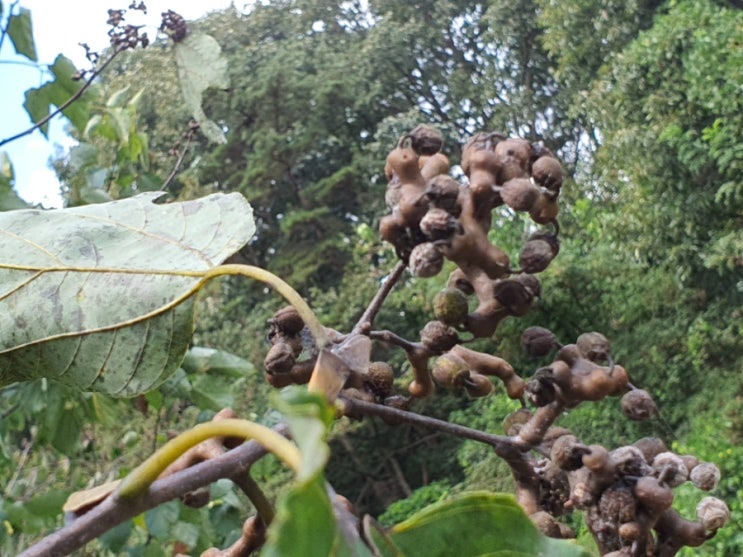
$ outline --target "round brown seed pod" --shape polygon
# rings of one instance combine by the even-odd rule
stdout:
[[[378,398],[384,398],[390,396],[392,392],[394,380],[394,372],[388,363],[379,361],[370,363],[366,376],[364,378],[364,382],[367,388]]]
[[[503,430],[506,435],[513,436],[517,434],[520,427],[531,419],[532,415],[531,411],[525,408],[521,408],[505,416],[503,423]]]
[[[445,288],[436,294],[433,300],[433,306],[435,318],[447,325],[454,326],[458,326],[464,322],[468,313],[468,302],[464,293],[460,290],[456,288]]]
[[[633,542],[639,538],[641,534],[641,529],[639,524],[635,521],[632,521],[621,524],[618,529],[618,533],[620,537],[624,542],[629,543]]]
[[[504,183],[500,190],[500,195],[503,201],[513,210],[522,212],[529,211],[534,206],[540,195],[539,188],[535,185],[527,178],[514,178]]]
[[[431,206],[437,208],[442,209],[454,217],[459,217],[461,210],[461,206],[458,201],[458,198],[461,187],[460,183],[446,174],[440,174],[429,181],[425,191],[425,195],[428,199]]]
[[[428,156],[433,155],[440,151],[443,145],[443,135],[435,128],[424,124],[420,124],[409,133],[407,137],[411,139],[411,148],[419,155],[424,155]]]
[[[530,142],[521,138],[509,138],[496,143],[494,151],[497,157],[504,161],[514,160],[524,170],[526,170],[532,154],[532,147]]]
[[[730,520],[730,511],[726,504],[720,499],[713,497],[704,497],[698,504],[696,510],[697,517],[704,527],[707,532],[714,532],[725,525]]]
[[[689,477],[689,472],[681,458],[673,452],[664,452],[657,455],[652,462],[653,474],[663,482],[667,484],[671,487],[676,487],[686,482]]]
[[[668,451],[668,449],[664,441],[659,438],[653,437],[647,437],[639,439],[632,444],[641,451],[644,457],[646,462],[653,462],[654,458],[659,454]]]
[[[524,244],[518,261],[523,272],[532,274],[544,271],[555,257],[555,253],[552,247],[547,241],[540,239],[531,239]]]
[[[538,185],[556,193],[560,191],[564,178],[564,174],[562,166],[558,160],[551,156],[542,156],[533,163],[531,173],[534,180]]]
[[[430,321],[424,327],[420,334],[421,343],[431,352],[435,354],[441,354],[449,350],[458,343],[459,339],[456,331],[452,328],[439,321]]]
[[[301,332],[305,325],[297,310],[292,306],[288,306],[277,311],[269,321],[269,325],[273,325],[282,333],[287,336],[291,336],[296,335]]]
[[[421,220],[419,225],[421,230],[429,239],[434,241],[439,240],[447,240],[453,236],[459,227],[458,220],[444,209],[434,208],[429,209]]]
[[[442,387],[452,389],[458,389],[463,387],[466,379],[470,377],[470,371],[466,362],[461,358],[453,354],[447,353],[437,358],[434,362],[432,370],[432,374],[436,384]]]
[[[533,326],[528,328],[522,333],[521,340],[522,346],[529,355],[537,357],[542,357],[547,355],[557,344],[556,337],[550,330],[543,327]]]
[[[620,447],[610,452],[610,458],[614,463],[616,471],[623,476],[642,476],[647,475],[651,472],[651,468],[645,460],[641,451],[635,446],[630,445],[628,446]]]
[[[716,488],[719,483],[721,477],[719,468],[715,464],[707,462],[702,462],[693,468],[690,474],[690,478],[694,486],[703,491],[710,491]]]
[[[623,396],[621,400],[621,407],[624,414],[632,420],[639,421],[645,420],[651,417],[655,412],[655,405],[650,395],[647,391],[640,389],[634,389]]]
[[[276,375],[289,374],[296,361],[292,348],[286,342],[279,342],[271,347],[264,361],[264,366],[267,373],[271,375]]]
[[[575,471],[583,466],[582,457],[590,451],[587,446],[579,442],[577,438],[573,435],[568,434],[558,437],[553,444],[550,453],[550,457],[553,463],[563,470],[568,471]]]
[[[443,256],[434,244],[429,242],[424,242],[414,247],[409,256],[409,264],[412,274],[418,277],[425,278],[432,277],[438,274],[441,270],[443,266],[444,260]]]
[[[609,341],[603,334],[596,332],[582,333],[578,338],[576,343],[578,350],[583,357],[593,362],[601,362],[605,361],[610,357],[611,351],[611,346]]]
[[[468,395],[473,398],[480,398],[489,395],[494,389],[493,384],[488,377],[471,371],[469,377],[464,382],[464,388]]]

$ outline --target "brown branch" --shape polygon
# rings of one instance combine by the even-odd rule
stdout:
[[[186,142],[182,149],[172,170],[164,182],[160,189],[161,191],[165,191],[178,173],[185,157],[188,151],[188,148],[193,138],[196,129],[198,129],[198,124],[192,121],[189,125],[189,131],[185,133]]]
[[[66,101],[56,109],[24,131],[5,139],[0,140],[0,147],[27,135],[49,122],[53,118],[64,111],[68,107],[82,96],[92,84],[96,77],[100,75],[113,60],[122,52],[128,48],[125,46],[119,46],[113,53],[99,68],[94,71],[81,88]]]
[[[407,265],[402,261],[398,261],[397,265],[395,266],[377,292],[367,308],[354,327],[351,334],[360,333],[367,331],[372,327],[374,319],[391,290],[401,277]]]
[[[195,465],[154,482],[143,497],[137,500],[124,502],[110,496],[98,505],[66,526],[46,537],[20,554],[19,557],[48,557],[52,555],[68,555],[115,526],[145,511],[197,489],[207,486],[219,479],[236,477],[241,474],[247,474],[251,465],[266,455],[266,450],[256,442],[250,441],[217,457]],[[288,436],[288,428],[284,425],[280,425],[275,428],[283,435]]]

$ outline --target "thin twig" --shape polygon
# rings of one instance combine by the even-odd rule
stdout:
[[[414,351],[420,348],[420,344],[409,341],[390,331],[386,330],[380,331],[370,331],[369,336],[372,340],[376,340],[396,345],[402,348],[408,352]]]
[[[513,447],[519,450],[523,450],[527,448],[512,438],[506,436],[493,434],[419,414],[383,405],[345,397],[341,394],[340,399],[350,413],[382,417],[391,420],[408,423],[431,430],[435,430],[459,437],[469,439],[490,445],[495,448],[503,447]]]
[[[124,47],[119,47],[113,53],[99,68],[94,71],[81,88],[66,101],[56,109],[24,131],[0,141],[0,148],[4,145],[27,135],[49,122],[53,118],[62,112],[74,102],[82,96],[92,84],[96,77],[101,74],[110,63],[122,52],[127,49]]]
[[[160,189],[161,191],[165,191],[178,173],[185,157],[188,151],[188,148],[195,132],[195,128],[191,127],[185,135],[186,142],[182,149],[174,166],[171,172],[164,182]]]
[[[399,280],[407,265],[402,260],[397,263],[377,292],[367,308],[354,327],[351,334],[360,333],[365,330],[371,329],[375,317],[390,292],[394,286]]]
[[[229,478],[248,473],[251,465],[267,454],[265,449],[256,442],[250,441],[217,457],[190,467],[152,483],[142,497],[127,502],[110,496],[88,512],[61,529],[51,534],[20,554],[19,557],[45,557],[70,554],[115,526],[145,511],[190,492],[208,485],[222,478]],[[281,424],[274,429],[283,435],[288,437],[288,428]]]
[[[249,471],[235,475],[230,478],[245,494],[253,505],[256,510],[258,516],[266,526],[270,525],[274,518],[275,514],[273,507],[263,491],[258,484],[250,475]]]

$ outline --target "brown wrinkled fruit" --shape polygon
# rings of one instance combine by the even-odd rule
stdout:
[[[543,327],[533,326],[528,328],[522,333],[521,340],[522,346],[530,356],[539,357],[546,356],[556,345],[556,337],[550,330]]]
[[[521,408],[505,416],[507,417],[503,419],[503,430],[506,435],[513,436],[517,434],[520,427],[531,419],[532,415],[531,411],[525,408]]]
[[[424,327],[420,334],[420,338],[421,342],[428,350],[434,354],[441,354],[449,350],[458,343],[459,339],[457,333],[454,329],[439,321],[430,321]]]
[[[466,297],[461,290],[454,288],[446,288],[436,294],[433,300],[433,308],[436,319],[449,326],[458,326],[464,322],[468,313],[468,302]]]
[[[689,473],[683,460],[679,456],[674,453],[666,451],[657,455],[652,462],[652,466],[654,471],[654,475],[671,487],[676,487],[686,482],[689,477]]]
[[[435,154],[440,151],[443,145],[443,136],[437,129],[428,125],[422,124],[412,130],[408,135],[411,141],[411,147],[417,154],[429,156]]]
[[[632,420],[639,421],[645,420],[651,417],[655,412],[655,406],[651,397],[647,391],[640,389],[634,389],[623,396],[621,400],[621,407],[624,414]]]
[[[646,462],[652,462],[655,457],[659,454],[668,451],[668,449],[664,441],[659,438],[653,437],[643,437],[632,444],[641,451],[644,457]]]
[[[532,176],[537,185],[546,188],[552,192],[557,193],[561,188],[563,182],[564,174],[562,166],[558,160],[551,156],[542,156],[535,161],[532,165]]]
[[[582,333],[578,338],[576,343],[578,350],[583,357],[593,362],[602,362],[607,360],[611,353],[611,346],[609,341],[603,334],[596,332]]]
[[[433,241],[442,240],[448,240],[457,230],[459,226],[457,219],[445,210],[437,208],[430,208],[421,220],[419,225],[421,230],[427,238]]]
[[[573,471],[583,467],[583,456],[589,452],[588,447],[578,441],[574,435],[569,434],[558,437],[553,444],[550,453],[550,457],[553,463],[563,470],[568,471]]]
[[[730,520],[730,511],[726,504],[720,499],[713,497],[705,497],[699,503],[696,509],[697,517],[704,527],[707,532],[714,532],[725,525]]]
[[[289,374],[296,360],[292,349],[286,342],[279,342],[271,347],[264,361],[264,366],[267,373],[271,375],[276,375]]]
[[[392,392],[394,380],[394,373],[391,367],[385,362],[378,361],[370,363],[364,382],[367,387],[376,397],[383,398],[388,397]]]
[[[421,278],[427,278],[435,276],[440,272],[443,266],[444,260],[443,256],[434,244],[429,242],[424,242],[414,247],[409,258],[409,263],[410,269],[413,275]]]
[[[690,475],[690,479],[694,486],[703,491],[710,491],[716,488],[719,483],[721,477],[719,468],[715,464],[708,462],[703,462],[692,468]]]
[[[275,325],[284,335],[291,336],[299,334],[301,332],[305,325],[297,310],[292,306],[287,306],[276,312],[269,322],[270,325]]]
[[[531,210],[537,201],[540,195],[539,188],[535,185],[527,178],[514,178],[504,183],[500,190],[500,195],[502,199],[509,207],[515,211],[524,212]]]
[[[524,244],[520,254],[519,263],[522,271],[529,274],[538,273],[544,271],[555,257],[555,253],[552,247],[547,241],[540,239],[531,239]]]

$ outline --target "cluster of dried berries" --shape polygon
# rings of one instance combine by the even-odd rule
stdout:
[[[182,41],[186,36],[188,31],[185,19],[180,15],[172,10],[169,10],[161,14],[162,19],[161,22],[160,30],[166,33],[175,43]]]
[[[111,26],[108,32],[110,40],[110,44],[117,49],[122,50],[136,48],[139,44],[144,48],[149,45],[149,39],[146,33],[140,33],[140,29],[144,26],[137,26],[128,24],[124,24],[126,10],[120,9],[117,10],[109,9],[107,24]],[[140,9],[136,5],[134,9]],[[142,7],[146,10],[142,3]]]
[[[728,521],[729,512],[723,501],[709,496],[699,503],[696,522],[685,520],[672,508],[673,488],[687,481],[708,492],[716,487],[720,475],[715,465],[669,452],[662,441],[651,437],[611,451],[599,445],[584,445],[570,431],[553,425],[562,413],[585,402],[620,396],[622,412],[631,420],[644,420],[658,414],[650,394],[632,385],[627,370],[613,361],[609,339],[597,332],[583,333],[573,344],[563,345],[544,327],[530,327],[522,334],[522,347],[535,359],[552,355],[550,364],[541,367],[525,382],[505,359],[465,347],[462,333],[471,339],[491,337],[504,317],[526,315],[541,290],[536,274],[546,269],[558,252],[557,198],[563,182],[563,168],[549,150],[524,140],[495,133],[477,133],[463,147],[462,166],[469,181],[462,185],[448,175],[449,161],[441,152],[442,136],[429,126],[419,126],[403,137],[389,154],[384,172],[389,180],[385,199],[392,211],[379,222],[382,237],[393,244],[400,259],[420,278],[439,274],[446,258],[456,264],[447,285],[433,300],[434,319],[424,326],[417,341],[404,340],[391,331],[372,331],[370,321],[347,335],[327,328],[332,350],[345,370],[341,393],[346,397],[408,410],[411,398],[431,396],[438,387],[480,398],[494,392],[493,376],[501,382],[508,397],[522,402],[522,408],[509,416],[503,425],[513,450],[505,457],[515,476],[517,499],[540,530],[551,537],[573,537],[575,533],[555,518],[580,509],[603,556],[674,556],[681,547],[700,545]],[[309,382],[319,356],[299,315],[290,307],[278,311],[269,323],[269,340],[272,346],[265,361],[266,377],[274,387]],[[550,224],[554,231],[541,230],[529,236],[521,251],[518,270],[513,269],[508,255],[488,240],[493,210],[503,205],[528,214],[537,225]],[[370,361],[373,340],[394,344],[405,350],[413,374],[406,396],[393,394],[395,373],[387,363]],[[298,361],[304,350],[310,356]]]

